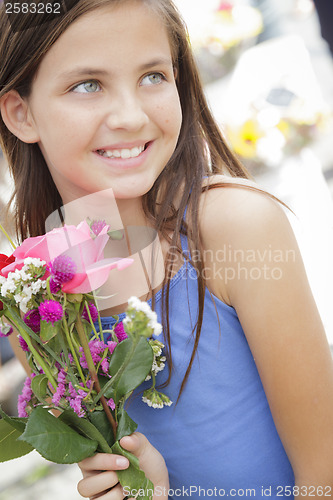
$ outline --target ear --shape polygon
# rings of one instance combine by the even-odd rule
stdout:
[[[17,138],[26,143],[34,143],[39,142],[40,138],[33,120],[27,101],[19,95],[18,91],[11,90],[0,99],[0,108],[2,119],[7,127]]]

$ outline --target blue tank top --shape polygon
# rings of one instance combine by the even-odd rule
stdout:
[[[210,292],[206,289],[203,321],[198,350],[186,385],[177,405],[154,410],[141,401],[142,390],[150,386],[149,382],[142,385],[139,392],[130,402],[128,413],[139,424],[138,428],[162,454],[168,467],[170,480],[169,499],[231,496],[235,498],[294,498],[290,493],[294,485],[294,474],[276,429],[259,375],[249,346],[235,310],[217,298],[212,299]],[[170,321],[173,364],[171,382],[163,391],[175,402],[190,359],[193,345],[192,329],[196,322],[198,297],[196,272],[189,262],[185,262],[170,282]],[[157,374],[157,386],[167,380],[168,367]],[[156,311],[161,321],[161,290],[156,295]],[[110,327],[114,320],[110,318],[102,318],[103,327]],[[186,238],[182,237],[183,250],[187,248]],[[125,315],[121,314],[118,318],[123,319]]]

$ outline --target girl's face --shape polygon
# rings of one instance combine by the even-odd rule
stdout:
[[[84,15],[71,25],[50,49],[40,64],[28,102],[28,109],[39,144],[64,203],[85,195],[111,187],[117,199],[139,199],[148,192],[172,155],[177,143],[182,119],[179,98],[175,82],[170,46],[166,30],[159,18],[144,5],[139,2],[127,2],[121,7],[105,7]]]

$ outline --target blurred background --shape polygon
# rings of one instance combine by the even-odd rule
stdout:
[[[287,203],[296,215],[288,215],[299,243],[314,296],[323,320],[329,342],[333,347],[333,262],[333,97],[333,31],[329,29],[333,21],[333,3],[328,0],[175,0],[188,26],[192,46],[198,63],[209,104],[229,145],[247,167],[256,182]],[[49,463],[33,452],[25,457],[0,465],[0,500],[51,500],[55,499],[74,500],[81,498],[75,487],[81,476],[77,466],[63,466]],[[25,377],[23,370],[13,356],[7,340],[0,337],[0,401],[7,413],[16,414],[16,401]],[[0,219],[10,233],[12,225],[10,218],[5,221],[5,207],[11,195],[11,181],[0,149]],[[12,253],[4,238],[0,237],[0,253]]]

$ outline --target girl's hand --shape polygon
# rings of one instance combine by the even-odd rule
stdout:
[[[112,454],[103,454],[99,453],[92,457],[86,459],[78,464],[84,477],[78,484],[78,491],[83,497],[92,499],[98,498],[102,500],[119,500],[125,498],[127,492],[124,491],[118,480],[116,471],[126,469],[129,465],[128,460],[123,456]],[[135,455],[139,460],[140,466],[147,476],[152,482],[158,495],[154,495],[154,498],[168,498],[169,481],[168,476],[168,472],[162,455],[154,448],[143,434],[139,433],[135,433],[130,436],[123,437],[120,441],[121,446]]]

